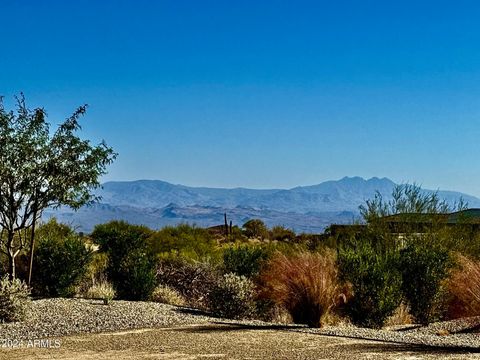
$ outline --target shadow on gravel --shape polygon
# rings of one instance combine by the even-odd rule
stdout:
[[[173,310],[176,312],[182,314],[194,315],[199,316],[213,317],[213,315],[207,312],[197,309],[185,307],[178,307]]]
[[[393,330],[393,331],[398,332],[405,332],[421,328],[423,327],[423,325],[416,324],[407,326],[397,329]]]
[[[273,324],[269,325],[241,324],[236,324],[221,322],[213,322],[215,323],[205,325],[201,325],[187,328],[174,329],[174,331],[195,333],[216,332],[231,332],[235,331],[256,330],[289,330],[301,328],[304,328],[304,326],[298,325],[299,326],[291,325],[277,325]]]
[[[426,355],[437,355],[438,358],[442,358],[442,355],[455,354],[469,354],[476,353],[475,351],[471,351],[460,348],[437,348],[429,346],[407,344],[375,342],[370,342],[366,343],[343,344],[339,345],[344,349],[348,349],[348,351],[365,353],[366,352],[384,353],[400,352],[420,353]]]

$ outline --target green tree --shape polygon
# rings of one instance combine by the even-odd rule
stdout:
[[[115,158],[117,154],[103,142],[93,146],[90,141],[81,139],[77,134],[80,129],[79,118],[86,113],[86,105],[80,107],[53,132],[51,132],[44,108],[28,109],[22,94],[17,100],[17,111],[8,111],[4,108],[3,99],[0,99],[0,249],[8,258],[8,274],[12,280],[15,276],[15,257],[30,243],[30,275],[33,256],[35,225],[45,208],[65,205],[75,209],[91,203],[97,199],[93,194],[93,190],[100,186],[99,177],[106,173],[106,168]]]
[[[415,184],[401,184],[394,187],[391,195],[391,199],[387,201],[383,197],[380,192],[377,191],[373,199],[367,200],[364,205],[359,206],[360,213],[366,222],[370,223],[382,217],[398,214],[411,214],[415,215],[422,214],[443,214],[451,212],[455,210],[465,210],[469,205],[461,198],[454,206],[449,206],[446,200],[440,198],[437,192],[427,192],[421,189],[421,187]]]

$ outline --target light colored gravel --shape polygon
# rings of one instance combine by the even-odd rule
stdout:
[[[348,325],[318,329],[313,329],[302,326],[272,324],[259,321],[239,321],[220,319],[193,313],[185,309],[163,304],[150,302],[138,302],[114,301],[109,305],[105,305],[100,301],[80,299],[56,299],[34,300],[29,319],[23,322],[6,324],[0,324],[0,339],[29,340],[68,336],[77,334],[115,332],[134,329],[157,328],[168,328],[191,325],[214,324],[236,326],[240,329],[267,330],[285,330],[320,335],[371,340],[394,343],[446,348],[480,352],[480,334],[453,334],[480,321],[480,317],[458,321],[433,324],[427,327],[415,328],[399,331],[394,329],[380,330],[366,329]],[[449,335],[437,335],[440,333]]]
[[[480,352],[480,335],[477,333],[454,333],[473,326],[471,325],[480,319],[476,319],[462,320],[436,323],[425,327],[414,327],[401,330],[380,330],[360,328],[351,325],[339,327],[326,327],[319,329],[304,328],[294,330],[298,331],[323,335],[347,337],[363,339],[414,345],[455,349],[462,349]]]
[[[63,336],[82,333],[95,333],[140,328],[163,327],[206,323],[212,319],[203,316],[179,312],[178,308],[164,304],[149,302],[112,301],[110,305],[103,305],[102,301],[79,299],[70,299],[56,298],[38,300],[34,301],[26,321],[14,323],[0,324],[0,339],[36,339]]]

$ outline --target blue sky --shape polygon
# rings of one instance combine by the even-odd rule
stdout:
[[[476,1],[265,1],[28,1],[0,0],[1,19],[0,93],[11,107],[13,95],[23,90],[31,107],[45,106],[52,124],[57,124],[80,104],[88,103],[90,108],[83,122],[83,135],[98,141],[103,138],[119,152],[119,157],[103,180],[159,179],[190,185],[233,187],[289,187],[312,184],[349,175],[388,177],[397,182],[415,181],[427,188],[459,190],[480,196],[480,36],[480,3]]]

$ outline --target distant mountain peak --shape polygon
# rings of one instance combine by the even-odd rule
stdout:
[[[241,188],[227,189],[176,185],[160,180],[112,181],[104,183],[97,193],[102,199],[101,204],[87,209],[82,209],[77,213],[63,209],[50,214],[70,223],[74,222],[83,231],[91,231],[94,225],[114,219],[123,220],[155,227],[183,222],[188,222],[203,226],[217,225],[223,221],[224,212],[238,223],[253,217],[261,218],[269,225],[281,224],[300,231],[319,232],[331,223],[349,223],[358,213],[358,206],[374,196],[377,190],[388,200],[396,183],[386,177],[365,179],[359,176],[347,177],[337,180],[326,181],[316,185],[295,187],[291,189],[255,189]],[[464,194],[448,191],[439,191],[439,196],[452,204],[462,196],[470,207],[480,207],[480,199]]]

